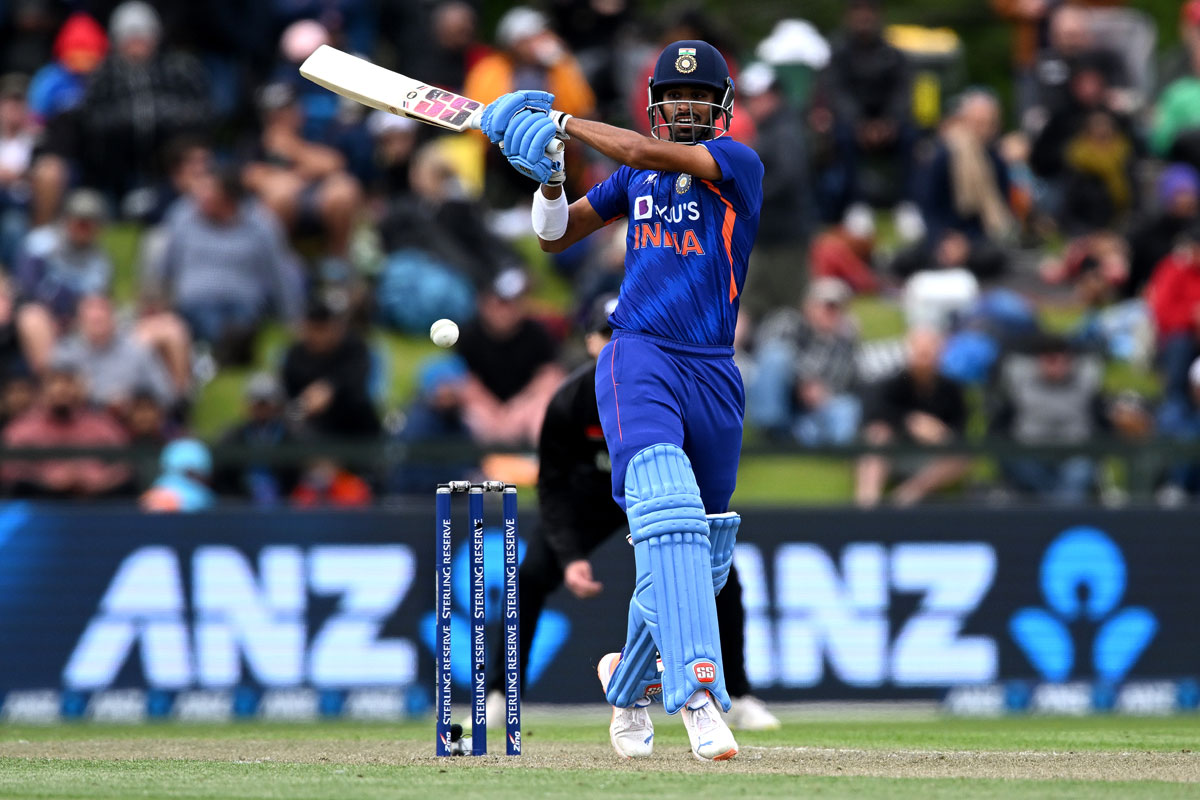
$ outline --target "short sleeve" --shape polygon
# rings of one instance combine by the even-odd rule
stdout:
[[[701,143],[710,153],[721,169],[722,177],[716,184],[724,197],[729,199],[735,210],[740,216],[752,216],[761,209],[762,195],[763,164],[755,151],[736,140],[723,137]]]
[[[592,207],[603,221],[607,224],[627,214],[628,204],[628,186],[631,172],[628,167],[622,166],[609,177],[589,190],[586,196]]]

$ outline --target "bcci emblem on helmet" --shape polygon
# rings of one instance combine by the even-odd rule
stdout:
[[[682,47],[678,49],[678,56],[675,62],[675,67],[678,72],[684,74],[693,72],[697,68],[696,53],[696,48],[690,48]]]

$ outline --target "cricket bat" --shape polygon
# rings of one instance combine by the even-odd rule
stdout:
[[[408,77],[327,45],[321,45],[298,68],[302,76],[335,93],[370,107],[456,132],[479,128],[484,104]],[[563,150],[563,142],[556,138],[546,147],[546,155],[553,157]]]

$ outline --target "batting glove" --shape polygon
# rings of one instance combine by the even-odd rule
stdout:
[[[557,135],[556,126],[543,111],[522,110],[515,114],[507,129],[501,146],[509,163],[520,172],[541,183],[548,183],[563,166],[561,151],[554,161],[546,155],[546,148]]]
[[[506,94],[486,106],[481,117],[481,130],[494,145],[503,140],[507,129],[516,114],[527,109],[549,112],[555,96],[549,92],[530,90],[521,90]]]

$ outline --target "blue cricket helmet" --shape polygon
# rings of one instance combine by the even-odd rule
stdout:
[[[660,135],[660,128],[666,128],[669,135],[671,126],[665,121],[660,121],[663,91],[672,86],[699,86],[711,89],[719,102],[712,103],[708,135],[699,138],[717,138],[728,131],[732,116],[734,88],[727,63],[721,53],[713,45],[701,40],[680,40],[667,45],[658,57],[648,85],[648,112],[652,135],[656,138],[669,138]]]

